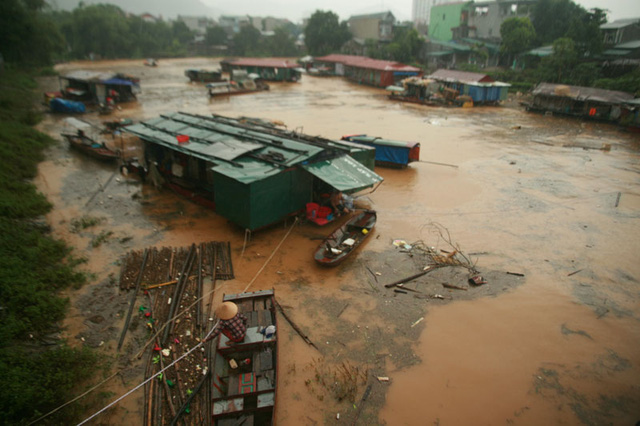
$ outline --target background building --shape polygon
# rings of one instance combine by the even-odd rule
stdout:
[[[390,41],[393,37],[393,27],[395,24],[396,20],[393,14],[389,11],[379,13],[363,15],[355,15],[349,18],[348,22],[349,28],[354,37],[363,40],[371,39],[378,41]]]

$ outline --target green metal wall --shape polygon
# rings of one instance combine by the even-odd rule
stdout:
[[[256,182],[244,184],[220,174],[215,175],[216,186],[215,199],[217,213],[246,229],[255,230],[282,220],[291,214],[303,209],[312,196],[312,176],[301,168],[295,168]]]
[[[373,171],[375,167],[375,149],[364,149],[362,150],[352,151],[349,155],[354,159],[369,169]]]

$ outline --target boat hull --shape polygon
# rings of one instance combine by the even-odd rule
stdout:
[[[319,245],[314,254],[314,258],[317,263],[323,266],[335,266],[341,263],[361,245],[370,234],[377,220],[377,213],[373,210],[364,210],[351,218],[346,223],[335,230]]]
[[[278,348],[276,307],[273,290],[260,291],[226,296],[222,300],[234,302],[238,307],[238,311],[247,317],[247,333],[243,342],[227,345],[228,339],[222,334],[215,340],[215,353],[212,359],[211,374],[212,406],[212,424],[221,426],[235,424],[247,424],[269,426],[275,423],[276,394],[278,375],[277,362]],[[271,336],[260,333],[260,329],[270,325],[276,326],[276,333]]]
[[[85,136],[81,136],[70,134],[61,134],[69,143],[71,147],[91,157],[104,161],[112,161],[117,160],[120,156],[119,152],[107,148],[104,144],[100,144]]]

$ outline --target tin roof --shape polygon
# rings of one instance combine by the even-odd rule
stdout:
[[[249,183],[261,180],[274,175],[287,168],[305,163],[320,154],[324,157],[333,157],[363,150],[355,146],[287,131],[245,119],[235,119],[222,116],[204,116],[180,112],[174,112],[130,126],[125,127],[124,130],[137,136],[144,140],[213,164],[212,170],[243,183]]]
[[[233,66],[253,66],[262,67],[285,68],[297,68],[300,66],[296,62],[285,59],[273,58],[242,58],[229,61],[229,64]]]
[[[640,23],[640,18],[635,17],[637,18],[628,18],[616,20],[612,22],[603,24],[600,27],[600,29],[617,29],[626,27],[635,23]]]
[[[488,75],[484,74],[470,72],[451,70],[442,69],[438,69],[437,71],[427,77],[429,78],[441,81],[453,82],[470,83],[492,83],[496,81]]]
[[[394,71],[415,72],[419,73],[423,70],[419,68],[392,61],[378,60],[362,56],[335,54],[331,54],[323,57],[315,58],[316,61],[325,62],[342,63],[347,66],[385,71]]]
[[[546,83],[541,83],[532,91],[533,95],[541,95],[561,97],[565,97],[583,101],[587,100],[611,103],[627,102],[635,97],[629,93],[618,91],[613,91],[589,87],[574,86]]]

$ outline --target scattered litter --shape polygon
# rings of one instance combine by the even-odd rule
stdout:
[[[470,284],[478,286],[479,285],[485,284],[487,283],[485,279],[481,276],[480,275],[476,275],[469,278],[469,282]]]
[[[383,274],[379,272],[375,272],[375,275],[380,276]]]
[[[409,250],[413,247],[404,240],[394,240],[393,243],[394,246],[403,248],[407,250]]]
[[[377,377],[378,381],[383,382],[389,382],[389,377],[383,376],[379,376]]]
[[[170,354],[170,349],[164,349],[160,352],[162,352],[163,356],[168,357]]]
[[[421,317],[421,318],[414,322],[411,326],[411,328],[412,328],[418,324],[425,319],[423,318],[425,317]],[[378,379],[380,379],[379,377]],[[388,378],[387,379],[388,381]]]
[[[443,299],[443,300],[445,299],[444,296],[443,296],[439,294],[435,294],[431,296],[432,298],[439,299]]]

